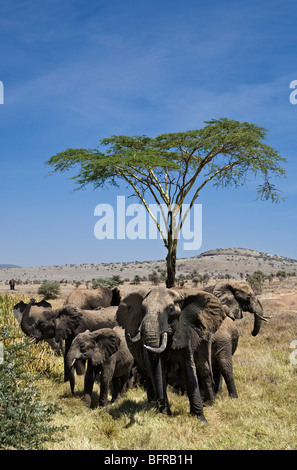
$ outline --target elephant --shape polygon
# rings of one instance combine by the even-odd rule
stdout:
[[[243,318],[243,312],[249,312],[254,314],[254,325],[252,335],[255,336],[259,333],[261,327],[262,321],[266,321],[270,317],[263,316],[263,308],[260,302],[256,296],[249,283],[245,281],[233,280],[228,281],[221,281],[212,286],[204,288],[205,291],[210,292],[217,297],[221,301],[222,305],[226,305],[230,310],[229,316],[234,319],[239,319]]]
[[[238,345],[239,333],[235,322],[243,317],[242,311],[245,311],[254,314],[254,327],[251,335],[256,336],[259,332],[261,327],[262,321],[267,321],[268,317],[263,314],[263,307],[250,286],[247,282],[234,280],[231,281],[220,281],[213,286],[204,288],[205,291],[213,293],[220,301],[224,308],[226,317],[217,331],[212,337],[211,345],[212,367],[212,375],[214,386],[213,388],[209,381],[204,382],[204,388],[205,398],[208,403],[213,403],[214,396],[221,388],[222,375],[227,385],[228,392],[230,397],[237,398],[238,396],[234,380],[233,371],[232,357],[235,352]]]
[[[66,359],[68,366],[71,371],[70,379],[72,394],[74,391],[74,365],[76,360],[81,359],[88,360],[87,370],[84,383],[84,400],[89,408],[91,405],[91,399],[95,375],[100,372],[100,387],[99,406],[106,407],[108,402],[108,393],[111,382],[113,386],[112,395],[112,403],[126,390],[134,360],[128,348],[126,343],[124,330],[120,326],[112,328],[103,328],[92,332],[89,330],[79,334],[75,337],[68,352]]]
[[[31,306],[28,319],[28,323],[31,325],[36,322],[45,308],[50,309],[52,308],[51,304],[44,300],[39,301],[35,303]],[[22,301],[13,306],[13,312],[14,316],[20,325],[21,323],[24,311],[28,304]],[[64,347],[63,342],[57,343],[54,338],[46,340],[54,351],[58,354],[64,351]]]
[[[233,363],[232,359],[238,345],[239,336],[239,332],[233,319],[228,314],[228,309],[224,308],[225,312],[227,315],[218,330],[212,335],[211,342],[211,370],[209,375],[208,370],[205,377],[201,381],[204,397],[204,401],[208,404],[213,404],[215,395],[221,390],[221,381],[223,376],[230,397],[237,398],[238,396],[235,384],[233,372]],[[201,364],[201,357],[199,357],[199,350],[196,351],[195,364]],[[199,375],[199,367],[198,369],[198,377]]]
[[[65,305],[72,304],[77,306],[83,310],[92,310],[97,309],[101,307],[118,306],[120,303],[121,296],[118,287],[112,289],[108,287],[103,286],[96,289],[92,289],[78,288],[71,292],[65,301]]]
[[[179,292],[163,287],[154,287],[148,293],[138,292],[133,294],[133,298],[124,298],[118,309],[116,317],[118,322],[126,331],[128,346],[138,365],[145,370],[152,387],[159,411],[171,414],[166,391],[167,387],[168,370],[179,365],[182,376],[182,381],[186,389],[190,405],[190,413],[198,417],[199,421],[206,422],[203,411],[203,405],[200,393],[194,360],[194,346],[203,349],[203,355],[209,359],[210,341],[211,335],[218,330],[226,315],[220,302],[213,294],[202,291]],[[210,363],[207,370],[211,368]]]
[[[11,279],[9,282],[10,290],[15,290],[15,286],[16,282],[14,279]]]
[[[142,342],[131,340],[132,338],[137,337],[138,332],[142,319],[142,312],[141,308],[143,299],[149,293],[151,289],[140,288],[140,289],[133,291],[125,296],[121,302],[117,310],[116,317],[118,324],[122,326],[125,330],[127,338],[127,344],[129,349],[135,360],[138,378],[141,378],[140,382],[146,389],[148,401],[154,400],[154,394],[153,387],[150,376],[148,372],[149,367],[147,353],[143,346]]]
[[[112,306],[98,310],[82,310],[75,305],[69,304],[65,305],[61,308],[55,310],[48,308],[44,308],[41,314],[33,324],[30,324],[29,317],[31,306],[36,302],[32,299],[24,310],[21,322],[21,327],[24,333],[32,338],[37,342],[42,340],[55,339],[56,343],[65,340],[64,369],[64,381],[69,381],[69,371],[67,367],[65,359],[74,337],[88,329],[92,331],[102,328],[112,328],[117,325],[116,316],[117,306]],[[81,369],[77,368],[77,373],[84,374],[84,366]]]

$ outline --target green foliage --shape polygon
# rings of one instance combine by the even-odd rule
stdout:
[[[285,271],[284,270],[280,270],[276,273],[276,277],[278,277],[279,281],[281,281],[285,279],[287,275]]]
[[[254,124],[221,118],[205,122],[206,126],[201,129],[160,135],[154,138],[146,136],[114,136],[102,139],[100,149],[68,149],[51,157],[45,164],[53,167],[54,171],[63,172],[79,165],[80,170],[73,178],[80,188],[90,183],[96,188],[106,186],[106,184],[117,185],[118,180],[122,179],[132,187],[138,196],[149,190],[159,201],[168,204],[181,204],[192,188],[196,191],[194,197],[196,197],[205,184],[211,181],[218,187],[237,187],[246,183],[248,173],[261,177],[263,182],[258,186],[258,196],[262,199],[278,202],[280,198],[279,191],[271,181],[271,176],[282,176],[286,173],[280,164],[286,161],[271,147],[264,143],[268,130]],[[199,186],[195,186],[198,175],[203,176],[199,180]]]
[[[92,288],[95,289],[103,286],[112,288],[117,286],[123,284],[124,281],[121,279],[119,275],[115,275],[111,277],[100,277],[92,280]]]
[[[267,277],[262,271],[258,270],[259,271],[255,271],[252,275],[248,275],[247,274],[246,279],[250,284],[252,288],[256,294],[261,294],[264,282],[267,278]]]
[[[159,285],[161,281],[160,277],[156,271],[154,269],[148,276],[148,280],[154,285]]]
[[[25,337],[16,329],[12,312],[12,305],[18,300],[13,296],[0,296],[0,303],[1,312],[0,319],[0,338],[3,346],[4,356],[0,369],[0,449],[8,449],[29,450],[42,449],[45,442],[54,439],[55,432],[64,428],[60,426],[54,426],[51,422],[53,415],[57,410],[57,406],[50,403],[43,403],[39,390],[36,385],[37,376],[36,371],[31,371],[27,365],[35,363],[34,348],[27,337]]]
[[[48,300],[49,299],[53,299],[57,298],[60,294],[60,283],[57,281],[45,281],[47,280],[43,281],[38,290],[38,294],[42,295],[44,299]]]
[[[131,284],[138,285],[139,285],[141,281],[141,277],[139,275],[135,275],[133,281],[132,280]]]

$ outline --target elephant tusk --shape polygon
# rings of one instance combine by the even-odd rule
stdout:
[[[269,319],[273,317],[271,316],[267,316],[261,315],[257,313],[256,312],[256,316],[262,320],[263,321],[267,322],[268,320]]]
[[[161,353],[166,349],[167,345],[167,340],[168,336],[166,332],[162,334],[162,341],[160,347],[153,347],[146,345],[144,345],[145,348],[150,351],[154,353],[160,354]]]
[[[73,367],[76,361],[76,358],[74,358],[71,363],[70,367]]]
[[[133,343],[135,343],[139,341],[141,338],[141,334],[139,330],[138,333],[133,337],[131,337],[131,336],[128,332],[127,336],[128,340]]]

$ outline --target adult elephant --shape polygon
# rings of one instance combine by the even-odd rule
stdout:
[[[101,307],[105,308],[109,306],[119,306],[121,297],[119,287],[112,288],[103,286],[96,289],[77,288],[77,289],[70,293],[65,302],[65,305],[70,304],[76,305],[78,307],[83,310],[93,310]]]
[[[204,290],[212,293],[219,299],[225,310],[227,316],[218,330],[212,337],[211,351],[212,353],[212,372],[214,388],[209,380],[203,383],[206,401],[213,403],[214,396],[221,388],[222,377],[224,378],[229,395],[234,398],[238,396],[234,379],[232,357],[237,348],[239,337],[239,332],[235,322],[243,317],[243,312],[248,312],[254,315],[254,327],[251,335],[256,336],[259,332],[261,327],[262,321],[266,322],[269,317],[264,315],[262,305],[248,282],[233,280],[231,281],[221,281],[210,287],[205,288]]]
[[[142,302],[151,289],[141,288],[128,294],[123,298],[118,308],[116,315],[117,322],[125,329],[127,337],[127,344],[129,349],[135,360],[138,376],[141,377],[141,382],[146,389],[148,401],[153,401],[155,398],[154,390],[149,372],[149,368],[147,352],[144,348],[142,341],[138,341],[139,333],[139,328],[143,318],[142,311]],[[135,341],[130,339],[136,337]]]
[[[166,392],[168,366],[179,365],[185,387],[190,403],[190,413],[195,415],[202,421],[206,421],[203,412],[203,406],[200,394],[193,354],[193,337],[197,339],[200,348],[205,349],[204,353],[209,359],[209,342],[212,334],[216,332],[225,318],[224,310],[218,299],[212,294],[201,291],[179,293],[173,290],[161,287],[155,287],[145,295],[136,292],[136,304],[131,306],[125,297],[119,307],[117,314],[117,322],[125,328],[127,334],[131,336],[129,347],[137,363],[141,362],[141,367],[146,370],[152,385],[156,402],[160,411],[166,410],[169,415],[171,413]],[[132,312],[135,319],[129,322],[134,326],[129,332],[128,319],[129,321]],[[133,350],[138,343],[137,351]]]
[[[33,324],[30,325],[29,318],[31,307],[36,301],[32,298],[24,310],[21,322],[21,328],[25,334],[33,338],[37,342],[44,340],[54,339],[58,342],[65,340],[64,371],[64,381],[69,380],[69,372],[65,359],[73,340],[78,334],[87,330],[94,331],[101,328],[112,328],[117,325],[116,316],[117,307],[109,307],[98,310],[82,310],[75,305],[69,304],[65,305],[61,308],[57,309],[44,308],[41,314]],[[78,367],[77,373],[84,373],[84,368],[80,369]]]
[[[248,312],[254,314],[254,326],[252,331],[252,335],[255,336],[259,333],[261,327],[262,321],[267,321],[267,317],[263,315],[263,308],[259,300],[248,282],[244,281],[232,280],[230,281],[221,281],[210,287],[204,288],[205,291],[210,292],[218,298],[222,304],[227,306],[230,310],[230,316],[234,319],[239,319],[243,318],[243,312]]]
[[[48,302],[44,300],[38,302],[34,302],[31,306],[29,313],[28,320],[28,325],[33,325],[37,321],[44,309],[52,309],[52,305]],[[14,316],[20,325],[22,320],[24,312],[28,304],[20,300],[13,308],[13,312]],[[64,347],[63,342],[57,343],[54,338],[46,340],[54,351],[58,354],[64,351]]]
[[[74,392],[74,365],[77,360],[88,360],[87,373],[86,371],[84,386],[84,400],[90,408],[93,387],[95,375],[100,373],[100,387],[99,406],[106,406],[108,402],[108,392],[111,381],[113,386],[112,395],[112,403],[126,390],[134,359],[127,346],[124,331],[121,327],[117,326],[112,329],[108,328],[103,328],[92,332],[88,330],[79,334],[74,338],[66,359],[69,369],[71,370],[70,381],[72,393]]]

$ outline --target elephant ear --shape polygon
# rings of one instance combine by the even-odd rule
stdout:
[[[110,357],[117,352],[120,346],[121,340],[119,336],[113,329],[107,328],[103,328],[93,333],[93,338],[95,342],[95,346],[94,351],[92,355],[91,360],[93,366],[97,366],[102,364]]]
[[[173,338],[173,349],[178,349],[186,347],[189,342],[192,328],[196,331],[200,338],[205,339],[209,339],[211,335],[217,331],[226,316],[224,309],[219,300],[212,294],[202,291],[196,291],[196,294],[184,294],[184,295],[181,301],[181,315],[180,315],[176,331]]]
[[[130,334],[133,338],[137,333],[143,317],[141,309],[143,299],[144,299],[151,289],[141,289],[138,291],[131,292],[131,293],[124,297],[119,306],[116,313],[116,319],[118,324],[125,329],[126,333]]]
[[[220,301],[224,305],[228,307],[230,312],[229,316],[233,319],[238,318],[242,318],[242,312],[241,307],[235,295],[234,287],[230,281],[229,282],[219,281],[213,288],[213,293]]]
[[[42,307],[46,309],[51,308],[52,308],[52,305],[48,302],[46,300],[42,299],[41,301],[37,302],[36,301],[33,305],[40,307]]]
[[[55,338],[57,342],[61,341],[68,338],[75,330],[78,326],[80,324],[83,313],[76,305],[71,304],[67,304],[63,307],[55,311],[56,316],[55,319],[56,333]]]

